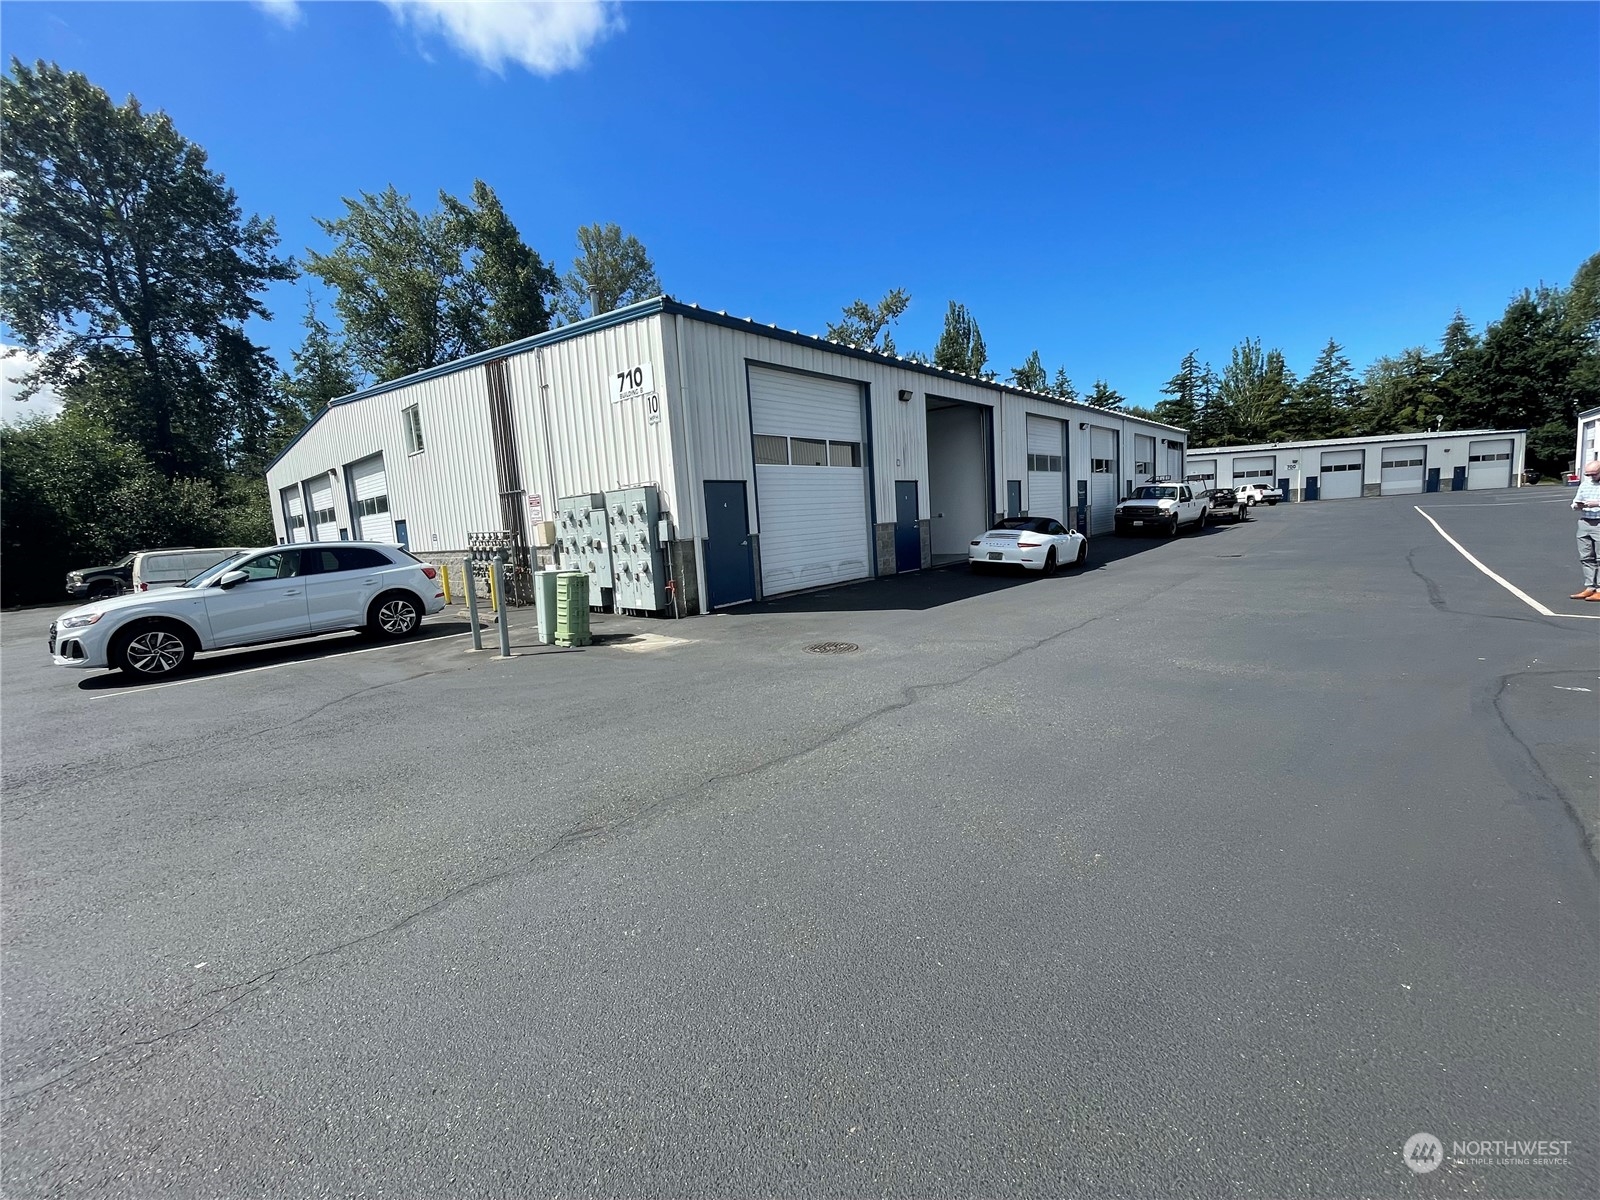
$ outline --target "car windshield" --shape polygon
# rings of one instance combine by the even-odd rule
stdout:
[[[1170,486],[1144,486],[1137,489],[1132,498],[1138,500],[1148,500],[1177,499],[1177,488]]]
[[[181,586],[187,588],[203,586],[206,581],[213,578],[219,574],[232,563],[243,557],[249,551],[242,551],[227,559],[206,568],[198,574],[184,582]]]
[[[131,565],[136,556],[136,552],[125,555],[111,565],[118,568]]]
[[[1048,521],[1042,518],[1022,518],[1008,518],[1000,522],[995,526],[995,530],[1011,530],[1044,534],[1049,532]]]

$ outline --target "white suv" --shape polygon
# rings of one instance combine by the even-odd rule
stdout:
[[[1271,484],[1247,483],[1235,487],[1235,491],[1241,503],[1249,506],[1263,502],[1271,506],[1276,505],[1283,497],[1281,490]]]
[[[112,667],[146,679],[174,675],[188,665],[195,653],[354,629],[393,639],[415,633],[423,616],[440,611],[445,605],[436,570],[394,544],[343,542],[285,546],[249,551],[208,568],[180,586],[107,599],[70,610],[50,626],[49,648],[56,665],[81,668]]]

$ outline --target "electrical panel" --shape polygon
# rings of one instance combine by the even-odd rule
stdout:
[[[666,608],[666,574],[663,568],[662,517],[657,489],[653,485],[605,492],[605,510],[609,521],[615,581],[615,606],[617,610],[657,612]]]
[[[608,524],[606,497],[600,493],[587,493],[558,499],[556,507],[556,541],[561,569],[583,571],[589,578],[590,605],[604,608],[611,604],[616,583],[612,550],[612,536]]]

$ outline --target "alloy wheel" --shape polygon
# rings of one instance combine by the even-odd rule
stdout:
[[[407,601],[396,599],[384,603],[380,608],[378,614],[378,623],[383,632],[392,636],[408,633],[417,625],[417,616],[415,607]]]
[[[182,639],[170,631],[158,629],[138,634],[129,642],[125,652],[125,660],[137,673],[147,675],[159,675],[168,673],[180,667],[187,657],[187,648]]]

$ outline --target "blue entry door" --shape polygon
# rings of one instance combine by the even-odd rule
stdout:
[[[897,573],[920,570],[922,563],[918,481],[896,480],[895,568]]]
[[[704,484],[706,519],[706,534],[703,545],[706,576],[707,610],[752,601],[755,595],[753,561],[750,540],[746,485],[744,481],[707,480]]]

